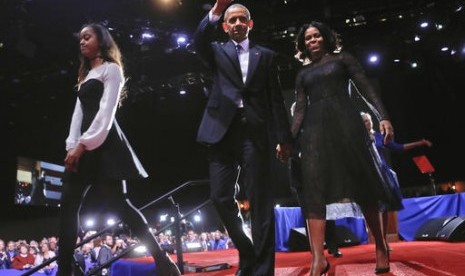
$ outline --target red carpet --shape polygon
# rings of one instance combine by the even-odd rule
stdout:
[[[390,244],[393,249],[391,253],[391,272],[382,275],[390,276],[394,275],[401,276],[440,276],[444,275],[451,276],[465,275],[465,243],[440,242],[432,241],[414,241],[412,242],[399,242]],[[374,275],[375,261],[374,254],[374,244],[351,246],[339,249],[345,255],[341,258],[335,258],[328,254],[328,259],[331,264],[330,275],[345,276],[353,276]],[[225,276],[229,276],[233,275],[237,269],[238,258],[235,250],[231,249],[229,250],[193,253],[185,253],[183,256],[184,262],[191,266],[204,266],[222,263],[227,263],[231,265],[231,268],[222,270],[200,273],[196,273],[185,270],[185,275]],[[276,276],[297,276],[308,275],[310,267],[311,255],[309,252],[276,252]],[[134,261],[151,262],[151,258],[134,259]],[[176,255],[171,257],[176,261]]]

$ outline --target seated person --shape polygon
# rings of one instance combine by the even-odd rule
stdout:
[[[12,268],[21,270],[25,269],[29,269],[33,267],[34,266],[35,258],[32,254],[29,253],[29,246],[25,243],[21,243],[19,246],[19,253],[13,257],[12,266]]]

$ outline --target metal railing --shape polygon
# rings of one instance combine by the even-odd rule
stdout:
[[[176,212],[175,218],[173,222],[166,225],[157,231],[163,231],[173,225],[175,225],[176,248],[177,262],[178,268],[183,275],[184,273],[184,267],[181,236],[181,222],[182,220],[198,210],[212,203],[211,202],[210,198],[189,211],[185,215],[181,215],[179,208],[179,204],[174,201],[172,195],[186,187],[198,185],[209,184],[209,179],[202,179],[200,180],[191,180],[184,183],[170,191],[150,202],[138,209],[140,211],[165,199],[167,199],[171,202],[172,206]],[[122,251],[119,255],[115,256],[106,262],[84,274],[84,275],[89,276],[94,275],[110,265],[117,260],[125,256],[138,247],[134,244]],[[76,244],[75,248],[78,248],[87,243],[100,236],[122,222],[121,220],[112,225],[104,228],[98,232],[84,239],[80,242]],[[51,258],[39,265],[34,267],[19,276],[29,276],[55,261],[59,258],[59,254],[55,257]]]

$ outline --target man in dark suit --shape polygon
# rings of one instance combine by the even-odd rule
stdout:
[[[103,244],[99,251],[97,258],[97,262],[98,266],[101,266],[108,261],[113,258],[113,256],[112,249],[114,240],[112,235],[108,233],[105,233],[103,237]],[[103,268],[100,273],[99,275],[103,276],[106,275],[110,275],[110,271],[109,268]]]
[[[239,268],[235,275],[274,275],[275,234],[274,229],[273,190],[271,186],[271,157],[276,147],[276,157],[285,162],[289,156],[291,137],[288,118],[278,80],[276,64],[276,54],[270,50],[252,43],[248,38],[248,34],[254,25],[249,12],[245,6],[238,4],[230,5],[233,0],[217,0],[210,12],[199,24],[194,37],[194,46],[197,54],[212,72],[213,77],[204,114],[198,132],[197,141],[208,146],[208,151],[210,178],[210,196],[235,246],[239,252]],[[234,200],[235,185],[239,166],[246,196],[250,203],[252,235],[253,243],[244,232],[238,210]],[[210,40],[224,11],[223,29],[229,36],[229,41],[222,43]]]

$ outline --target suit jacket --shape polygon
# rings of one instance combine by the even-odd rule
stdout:
[[[97,257],[97,264],[100,266],[111,259],[112,257],[113,259],[113,255],[111,251],[111,248],[106,245],[102,245],[102,246]],[[100,275],[110,275],[109,270],[109,268],[105,268],[101,270]]]
[[[239,62],[234,43],[230,40],[224,44],[210,40],[218,24],[209,22],[208,14],[200,23],[194,35],[194,46],[197,53],[213,74],[209,96],[197,136],[198,143],[215,144],[222,139],[237,112],[237,100],[242,97],[246,119],[253,135],[252,139],[259,141],[259,145],[270,138],[277,143],[290,143],[291,137],[288,118],[280,88],[277,71],[275,52],[249,42],[249,62],[248,73],[245,84],[243,81]]]

